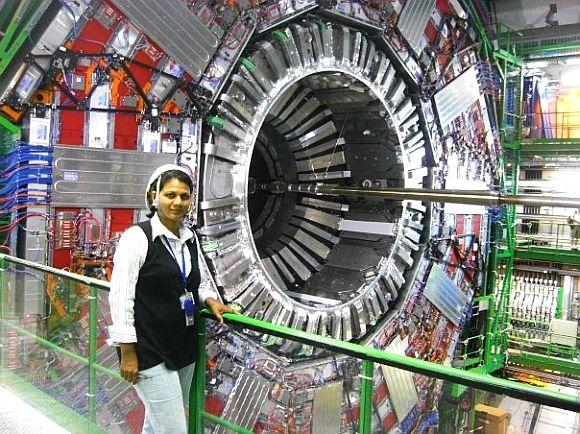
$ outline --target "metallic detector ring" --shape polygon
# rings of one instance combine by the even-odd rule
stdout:
[[[425,217],[428,207],[417,200],[390,201],[382,199],[364,202],[331,196],[273,191],[277,183],[316,182],[344,186],[376,184],[385,187],[424,188],[430,183],[428,169],[424,167],[425,141],[418,122],[419,110],[408,95],[406,85],[389,59],[394,57],[359,30],[318,21],[294,24],[257,43],[242,61],[219,97],[215,111],[225,122],[212,124],[203,147],[203,178],[200,208],[204,219],[200,229],[205,241],[216,247],[205,253],[225,300],[242,306],[246,315],[343,340],[361,339],[385,319],[409,280],[406,276],[419,255],[419,239],[429,223]],[[344,263],[344,251],[372,258],[351,270]],[[291,354],[300,348],[277,339],[272,342],[281,353]],[[336,294],[344,286],[343,296],[321,296],[322,286],[333,283]],[[256,157],[265,169],[257,172],[250,167]],[[354,120],[349,113],[358,108],[365,114]],[[260,200],[254,196],[265,192]]]

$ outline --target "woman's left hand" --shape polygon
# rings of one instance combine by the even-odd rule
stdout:
[[[221,313],[238,313],[237,311],[222,303],[210,297],[205,300],[205,304],[211,309],[217,320],[221,324],[223,324],[223,319]]]

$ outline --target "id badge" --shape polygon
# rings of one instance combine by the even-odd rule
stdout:
[[[194,325],[194,312],[195,304],[192,292],[186,292],[180,296],[180,300],[181,306],[184,312],[186,326],[190,326]]]

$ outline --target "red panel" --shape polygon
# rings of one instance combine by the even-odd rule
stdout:
[[[153,73],[152,70],[146,67],[132,63],[129,63],[129,68],[137,83],[142,90],[150,81]],[[151,67],[155,67],[155,65],[149,57],[144,53],[144,52],[140,51],[135,54],[134,60],[144,63],[151,66]]]
[[[387,386],[385,382],[384,381],[375,389],[373,397],[373,405],[377,405],[387,396],[388,392]]]
[[[432,21],[429,21],[427,25],[426,32],[427,37],[429,40],[429,41],[433,43],[434,42],[437,35],[437,29],[434,25]]]
[[[221,415],[222,412],[225,406],[225,405],[222,401],[217,398],[213,396],[208,396],[206,397],[205,406],[205,411],[214,415],[217,416]]]
[[[83,145],[84,124],[85,114],[83,111],[67,110],[63,110],[60,112],[61,116],[61,130],[59,143],[64,145],[81,146]]]
[[[110,209],[110,216],[111,217],[110,224],[110,228],[111,234],[116,233],[114,232],[120,233],[124,232],[126,229],[134,224],[133,218],[134,212],[132,209]]]
[[[55,268],[61,269],[70,267],[72,249],[55,249],[53,257],[53,261],[52,266]]]
[[[440,11],[442,15],[456,15],[455,11],[449,5],[447,0],[437,0],[437,6]]]
[[[482,216],[480,215],[473,215],[472,220],[472,233],[477,235],[478,237],[481,229],[481,226]]]
[[[114,134],[114,138],[113,149],[136,150],[138,126],[136,116],[136,114],[118,113],[115,115]]]
[[[139,401],[137,405],[131,410],[127,413],[125,417],[126,425],[125,429],[129,428],[127,432],[134,434],[141,433],[144,420],[144,414],[145,410],[143,404]],[[123,397],[124,405],[134,405],[133,397],[129,393]]]
[[[164,53],[156,46],[152,42],[148,40],[148,43],[150,46],[143,50],[137,51],[134,57],[134,60],[145,64],[151,67],[156,67],[157,63]],[[139,67],[143,69],[145,68]]]
[[[84,27],[80,35],[73,43],[72,48],[74,51],[78,51],[86,53],[99,53],[103,52],[105,42],[108,40],[113,30],[108,29],[95,19],[90,19]]]
[[[59,227],[55,227],[55,236],[57,240],[63,241],[66,239],[68,243],[71,247],[63,248],[55,248],[54,250],[52,266],[60,269],[65,268],[69,268],[71,264],[71,260],[72,246],[74,242],[72,238],[72,226],[66,231],[69,233],[63,233]],[[78,208],[55,208],[55,215],[61,212],[65,213],[69,213],[78,214],[81,210]]]
[[[61,110],[60,115],[60,138],[59,143],[72,146],[82,146],[85,126],[85,112],[73,110]]]
[[[464,220],[466,216],[458,214],[460,215],[456,215],[456,219],[455,228],[456,234],[459,236],[464,234],[465,224]]]
[[[447,260],[452,264],[459,264],[460,260],[460,259],[457,253],[454,249],[450,249],[449,254],[449,256]],[[454,277],[457,270],[457,269],[456,265],[448,265],[446,268],[447,273],[450,278]]]
[[[391,429],[395,424],[397,420],[396,415],[394,412],[390,412],[386,417],[383,422],[384,433],[385,432],[389,432]]]
[[[359,419],[360,408],[361,407],[357,406],[348,410],[342,414],[342,418],[341,425],[344,426],[348,425],[356,421]]]

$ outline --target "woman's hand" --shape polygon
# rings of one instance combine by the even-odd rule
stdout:
[[[210,297],[205,300],[205,304],[211,309],[216,318],[220,324],[223,324],[223,319],[221,313],[238,313],[235,310]]]
[[[127,381],[133,384],[137,383],[138,373],[138,362],[134,344],[130,343],[121,343],[120,346],[121,351],[120,372],[121,377]]]

